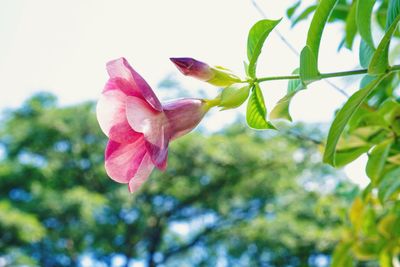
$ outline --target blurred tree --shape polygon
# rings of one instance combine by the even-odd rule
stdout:
[[[356,189],[343,181],[332,169],[321,164],[318,149],[314,143],[302,139],[301,135],[320,137],[320,132],[299,126],[295,130],[299,133],[296,138],[287,138],[282,133],[270,132],[263,133],[247,131],[242,126],[232,126],[221,133],[212,135],[193,133],[174,143],[170,151],[169,168],[165,173],[155,172],[145,185],[138,193],[131,195],[125,186],[117,184],[106,176],[103,166],[103,153],[106,139],[98,127],[91,102],[63,108],[58,107],[54,96],[43,93],[28,99],[23,106],[4,115],[0,139],[4,151],[0,164],[0,257],[7,262],[7,266],[78,266],[85,254],[93,261],[111,266],[114,258],[122,259],[127,267],[134,260],[144,261],[147,266],[214,266],[218,263],[230,266],[323,266],[340,236],[341,221]]]

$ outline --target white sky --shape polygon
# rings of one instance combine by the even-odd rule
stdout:
[[[248,30],[261,17],[249,0],[141,0],[67,0],[0,0],[0,83],[2,87],[0,98],[0,109],[17,106],[34,92],[43,90],[52,92],[58,96],[62,104],[69,104],[97,98],[106,80],[105,63],[110,60],[122,56],[126,57],[133,67],[156,89],[156,85],[168,74],[175,74],[185,87],[196,92],[198,88],[204,88],[208,94],[213,95],[216,89],[186,77],[182,77],[170,62],[169,57],[189,56],[209,63],[229,67],[241,76],[246,52],[246,42]],[[291,112],[295,121],[316,122],[330,122],[334,111],[346,99],[323,81],[314,84],[307,90],[299,94],[293,101]],[[279,39],[276,35],[272,34],[269,38],[259,62],[259,76],[289,74],[298,64],[298,59]],[[320,68],[322,72],[352,69],[358,64],[356,53],[351,53],[344,49],[338,55],[336,52],[340,37],[341,26],[331,25],[325,30],[330,32],[322,41]],[[293,30],[290,30],[288,19],[284,19],[277,29],[299,50],[304,46],[308,22],[302,23]],[[260,6],[272,20],[285,16],[285,11],[295,0],[258,0]],[[271,111],[272,105],[286,92],[286,82],[273,82],[263,85],[267,105]],[[217,129],[234,118],[235,111],[225,111],[212,114],[204,123],[209,129]],[[345,170],[357,183],[365,183],[365,157]],[[345,85],[344,80],[331,80],[341,86]]]

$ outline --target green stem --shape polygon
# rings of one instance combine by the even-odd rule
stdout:
[[[347,76],[364,74],[368,73],[368,69],[360,69],[358,70],[345,71],[339,72],[325,73],[321,73],[319,77],[322,79],[337,77],[342,77]],[[300,75],[288,75],[286,76],[276,76],[266,77],[260,78],[255,80],[255,82],[261,82],[277,80],[283,80],[300,79]],[[387,70],[388,73],[398,71],[400,71],[400,65],[394,65]]]

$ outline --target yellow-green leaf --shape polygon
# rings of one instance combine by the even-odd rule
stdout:
[[[336,146],[341,135],[352,115],[356,112],[359,107],[373,90],[379,85],[386,76],[387,75],[381,75],[374,80],[365,87],[353,94],[339,111],[336,116],[331,126],[329,131],[323,159],[325,163],[335,166],[335,154]]]
[[[373,55],[368,68],[368,73],[373,75],[385,73],[389,67],[389,48],[392,36],[394,33],[400,20],[400,15],[397,15],[380,42],[374,54]]]
[[[265,41],[269,34],[281,20],[269,20],[265,19],[257,22],[254,26],[250,29],[247,42],[247,54],[249,62],[248,68],[248,72],[249,76],[253,78],[255,77],[257,60],[260,54]]]
[[[258,84],[256,84],[253,88],[251,95],[248,102],[246,115],[246,119],[247,123],[251,128],[256,129],[275,129],[275,127],[266,120],[267,111],[266,109],[262,92]]]

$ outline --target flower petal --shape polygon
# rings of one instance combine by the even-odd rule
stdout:
[[[166,167],[167,153],[168,155],[169,131],[168,132],[169,125],[167,119],[164,113],[155,111],[148,103],[136,97],[127,97],[126,114],[129,124],[135,131],[143,133],[146,141],[146,147],[154,164],[160,169],[164,170]]]
[[[130,180],[129,185],[129,191],[132,193],[136,191],[147,179],[150,175],[154,167],[154,166],[149,155],[150,154],[145,154],[143,158],[137,171],[132,179]]]
[[[131,67],[125,58],[120,58],[115,60],[114,60],[107,63],[107,70],[111,78],[118,77],[122,78],[130,82],[134,88],[134,90],[140,92],[140,94],[155,110],[162,111],[162,106],[156,95],[155,95],[153,91],[146,81]]]
[[[169,130],[169,135],[171,140],[173,140],[188,133],[196,127],[202,119],[208,110],[207,106],[206,106],[204,101],[199,99],[192,99],[180,99],[169,102],[163,105],[164,113],[168,120]]]
[[[120,183],[128,183],[136,174],[147,152],[144,142],[144,138],[138,138],[135,142],[128,144],[123,144],[110,140],[108,142],[105,154],[105,165],[106,171],[110,178]]]
[[[130,143],[134,141],[141,136],[140,134],[134,131],[130,126],[127,120],[125,111],[126,107],[126,100],[127,96],[123,92],[119,90],[108,90],[101,95],[96,108],[97,118],[100,126],[103,132],[111,139],[120,143]]]

